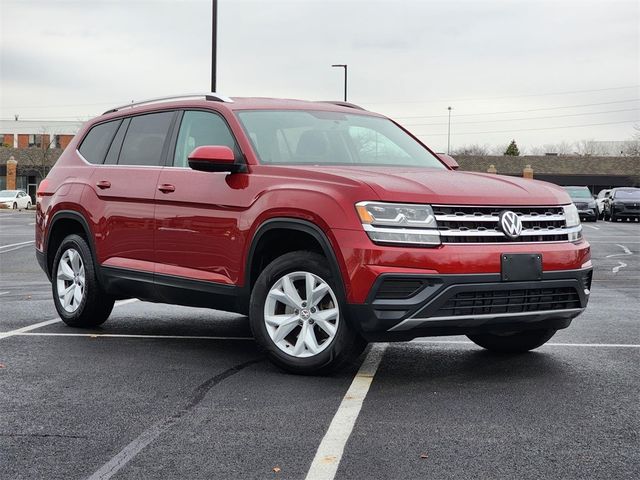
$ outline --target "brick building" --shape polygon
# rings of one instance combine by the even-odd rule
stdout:
[[[50,167],[57,159],[62,151],[66,147],[83,124],[81,121],[43,121],[21,120],[0,120],[0,190],[7,188],[6,174],[7,174],[6,162],[12,157],[18,162],[15,188],[27,191],[31,196],[34,204],[37,186]]]

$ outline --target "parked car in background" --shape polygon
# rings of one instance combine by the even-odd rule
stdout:
[[[609,195],[611,191],[611,189],[601,189],[596,198],[596,202],[598,213],[599,218],[603,218],[604,214],[604,204],[605,200]]]
[[[25,191],[21,190],[2,190],[0,193],[0,204],[8,208],[15,209],[29,209],[31,206],[31,198]]]
[[[637,221],[640,217],[640,188],[626,187],[612,189],[610,194],[604,203],[604,219],[614,221],[622,219],[632,219]]]
[[[116,299],[133,298],[165,303],[205,307],[247,314],[254,337],[273,362],[294,373],[327,372],[357,357],[371,341],[403,341],[429,335],[465,335],[483,348],[503,353],[521,353],[541,346],[586,308],[590,293],[593,263],[576,208],[563,188],[540,181],[455,170],[455,159],[439,157],[393,120],[348,103],[226,97],[208,94],[156,100],[115,108],[87,123],[71,142],[39,188],[36,219],[36,257],[52,283],[54,304],[63,321],[73,327],[94,328],[107,320]]]
[[[591,221],[596,222],[598,218],[598,214],[596,201],[593,197],[591,192],[587,186],[566,186],[565,189],[571,198],[578,211],[578,213],[582,221]]]

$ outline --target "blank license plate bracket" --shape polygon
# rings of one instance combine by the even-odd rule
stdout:
[[[530,281],[542,279],[542,255],[537,252],[532,254],[501,254],[501,275],[502,281]]]

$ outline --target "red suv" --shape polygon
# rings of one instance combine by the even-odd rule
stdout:
[[[501,352],[523,352],[540,346],[586,308],[592,273],[589,244],[582,237],[579,215],[566,192],[554,185],[526,179],[457,171],[454,159],[436,154],[394,121],[348,103],[225,97],[207,94],[152,100],[112,109],[90,122],[75,137],[38,190],[36,234],[37,258],[52,282],[54,302],[61,318],[73,327],[94,327],[106,321],[116,300],[133,297],[149,301],[211,308],[248,314],[254,337],[275,363],[292,372],[305,373],[329,371],[361,353],[367,342],[407,340],[422,336],[463,334],[484,348]]]

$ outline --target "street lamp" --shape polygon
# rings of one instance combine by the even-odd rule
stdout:
[[[347,102],[347,64],[333,64],[332,67],[340,67],[344,68],[344,101]]]
[[[211,75],[211,92],[216,92],[216,75],[217,53],[217,8],[218,0],[212,0],[212,52]]]
[[[450,152],[450,136],[451,116],[451,112],[452,108],[450,105],[448,108],[448,125],[447,144],[447,153],[449,156]]]

